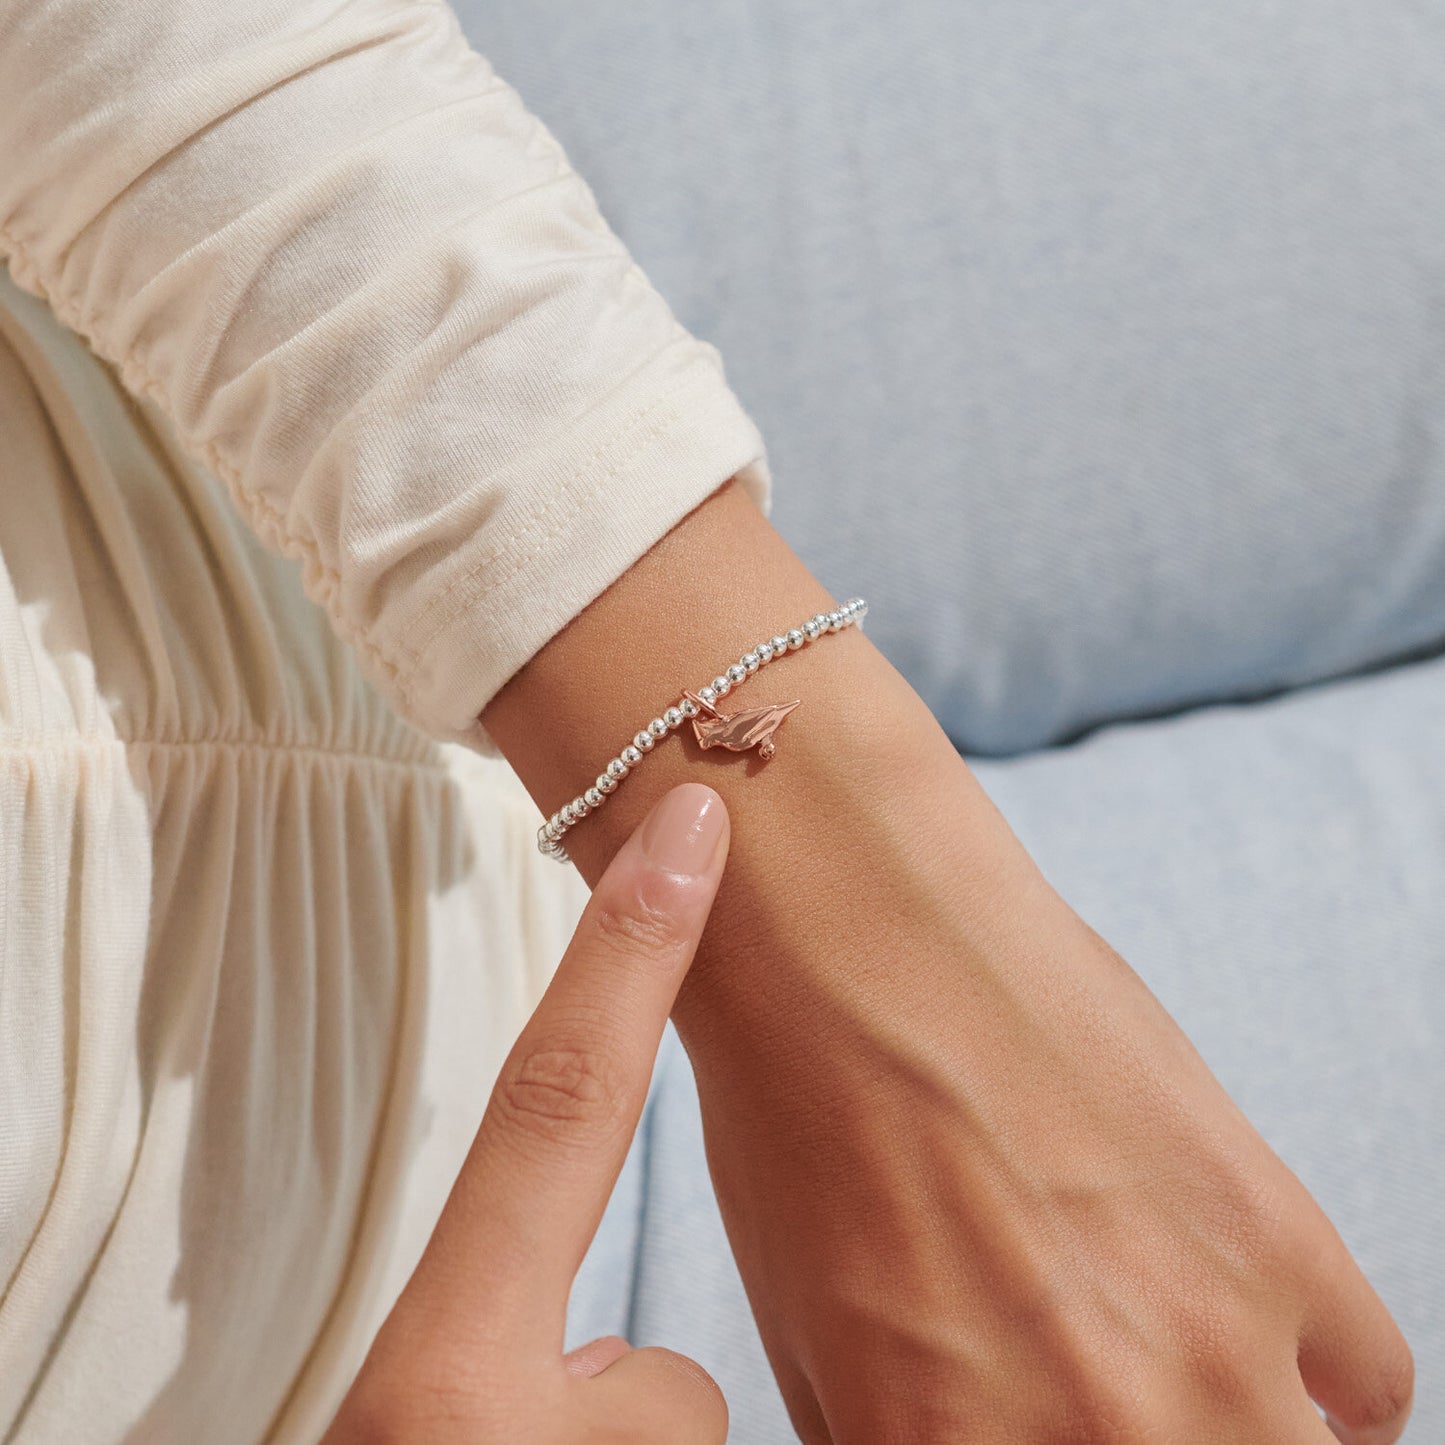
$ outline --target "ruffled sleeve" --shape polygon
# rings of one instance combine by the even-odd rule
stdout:
[[[41,295],[139,393],[167,413],[187,447],[222,479],[265,543],[301,561],[306,586],[401,715],[428,733],[496,754],[476,715],[521,665],[711,491],[735,475],[766,513],[772,498],[762,439],[726,382],[717,350],[685,331],[609,227],[556,141],[465,39],[445,4],[396,0],[166,0],[0,0],[0,246],[18,283]]]

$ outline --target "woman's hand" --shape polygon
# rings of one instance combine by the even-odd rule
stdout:
[[[567,839],[568,853],[591,882],[657,791],[689,777],[716,784],[737,827],[717,905],[673,1013],[698,1079],[709,1159],[730,1239],[793,1420],[807,1445],[956,1445],[961,1442],[1313,1445],[1333,1439],[1308,1397],[1327,1407],[1352,1445],[1390,1445],[1409,1410],[1413,1365],[1400,1333],[1319,1207],[1243,1116],[1145,985],[1049,888],[918,695],[856,627],[793,654],[746,682],[748,700],[797,699],[772,760],[701,750],[681,731]],[[482,717],[547,814],[659,705],[782,625],[835,604],[737,486],[721,487],[540,650]]]
[[[322,1445],[421,1445],[568,1445],[625,1441],[632,1445],[719,1445],[727,1435],[727,1409],[718,1387],[696,1363],[663,1349],[632,1349],[619,1338],[602,1338],[563,1356],[564,1315],[572,1280],[600,1219],[640,1115],[662,1029],[711,907],[728,852],[730,829],[726,810],[714,790],[693,782],[670,790],[619,851],[592,895],[555,977],[504,1066],[471,1150],[421,1260],[382,1328]]]
[[[697,1072],[712,1177],[761,1332],[799,1433],[808,1445],[953,1445],[957,1442],[1334,1445],[1311,1394],[1351,1445],[1388,1445],[1399,1438],[1409,1408],[1413,1366],[1404,1338],[1319,1206],[1245,1118],[1144,983],[1050,888],[1000,818],[977,796],[963,848],[940,827],[964,817],[965,784],[927,799],[899,776],[893,789],[863,785],[869,806],[846,812],[850,843],[786,910],[705,940],[675,1015]]]

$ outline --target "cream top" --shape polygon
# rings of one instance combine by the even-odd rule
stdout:
[[[716,352],[681,328],[605,224],[553,139],[467,43],[437,0],[0,0],[0,246],[20,287],[0,277],[0,1437],[25,1445],[115,1442],[301,1445],[316,1440],[427,1235],[467,1146],[500,1059],[566,942],[587,890],[535,850],[536,807],[474,719],[507,677],[689,510],[735,473],[766,509],[769,483],[758,434],[726,385]]]
[[[220,478],[267,547],[303,560],[305,584],[401,716],[434,736],[498,755],[475,717],[511,674],[688,511],[735,473],[766,512],[772,499],[762,439],[726,383],[717,350],[687,333],[612,232],[555,139],[465,40],[453,13],[435,0],[251,0],[127,0],[0,0],[0,246],[14,275],[171,419],[184,446]]]

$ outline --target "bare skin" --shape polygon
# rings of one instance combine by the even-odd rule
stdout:
[[[804,698],[779,731],[774,759],[702,751],[680,731],[566,838],[571,857],[592,885],[654,799],[676,782],[706,781],[726,800],[734,834],[727,874],[673,1015],[697,1073],[712,1177],[759,1327],[797,1431],[808,1445],[1122,1441],[1385,1445],[1399,1438],[1412,1398],[1413,1364],[1405,1340],[1316,1202],[1250,1125],[1136,974],[1049,887],[920,699],[864,635],[852,627],[803,649],[745,684],[749,702]],[[550,641],[504,688],[482,717],[544,813],[571,797],[650,715],[757,641],[835,603],[736,484],[725,484]]]
[[[716,1385],[698,1364],[664,1349],[633,1349],[618,1337],[601,1338],[563,1356],[567,1295],[616,1179],[641,1112],[664,1022],[694,952],[727,857],[729,820],[719,795],[700,784],[672,789],[618,855],[594,891],[550,988],[506,1061],[471,1149],[421,1260],[386,1321],[322,1445],[380,1445],[389,1442],[464,1445],[503,1440],[521,1445],[722,1445],[727,1433],[727,1408]]]

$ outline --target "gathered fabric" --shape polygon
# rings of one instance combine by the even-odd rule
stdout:
[[[539,812],[477,719],[505,680],[691,509],[734,475],[766,512],[770,485],[759,433],[726,384],[717,351],[683,329],[605,222],[556,141],[466,40],[440,0],[137,0],[0,0],[0,516],[0,1440],[8,1442],[312,1442],[321,1432],[430,1232],[504,1054],[570,937],[587,889],[535,850]]]
[[[303,583],[398,713],[428,735],[498,755],[477,717],[510,675],[679,520],[733,475],[765,512],[772,499],[762,437],[726,382],[717,349],[686,331],[599,213],[594,197],[551,134],[467,41],[443,0],[249,0],[242,6],[203,0],[0,0],[0,251],[13,275],[171,420],[182,448],[225,482],[239,510],[268,547],[301,562]]]
[[[499,1062],[560,954],[587,893],[581,879],[535,852],[537,810],[506,763],[426,736],[397,716],[302,587],[299,565],[263,549],[215,478],[185,458],[166,419],[125,389],[39,302],[0,282],[0,1025],[0,1438],[25,1442],[314,1441],[426,1239],[476,1124]]]

